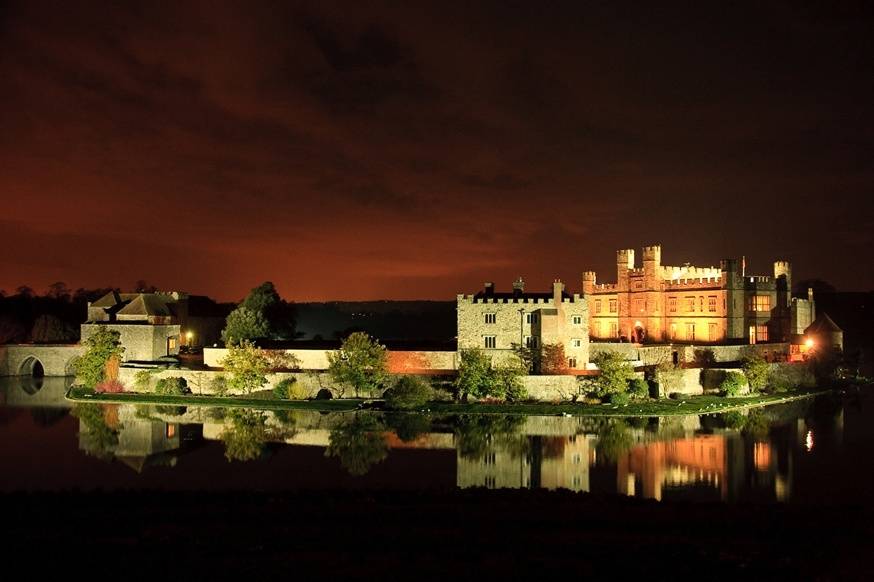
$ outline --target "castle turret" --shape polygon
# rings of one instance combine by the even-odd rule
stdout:
[[[651,245],[643,248],[643,264],[645,281],[645,285],[648,290],[654,290],[659,289],[661,268],[661,249],[660,245]]]
[[[634,249],[621,249],[617,251],[617,286],[620,291],[628,291],[628,277],[629,271],[633,270],[634,266]]]
[[[778,302],[782,305],[788,306],[791,301],[791,291],[792,287],[791,274],[791,265],[789,261],[774,261],[774,279],[776,283],[777,296]]]
[[[562,295],[565,287],[560,279],[555,279],[553,285],[553,296],[554,304],[558,306],[562,303]]]
[[[583,294],[586,295],[590,294],[594,292],[594,288],[596,284],[596,272],[592,271],[585,271],[582,276],[582,280]]]

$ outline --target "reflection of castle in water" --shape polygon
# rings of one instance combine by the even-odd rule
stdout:
[[[605,437],[590,418],[527,417],[511,432],[485,434],[471,451],[463,445],[464,434],[448,432],[426,432],[405,440],[390,430],[383,434],[389,449],[456,450],[456,483],[458,487],[569,489],[573,491],[603,491],[654,499],[785,500],[791,496],[793,456],[813,446],[813,430],[802,417],[783,425],[772,425],[763,435],[743,435],[737,430],[702,427],[698,417],[651,419],[642,426],[631,426],[619,419],[605,421],[621,429],[622,448],[608,457]],[[198,443],[221,440],[229,422],[213,411],[192,407],[168,412],[124,406],[104,407],[106,424],[117,431],[117,442],[111,448],[110,454],[138,472],[151,465],[174,465],[181,449]],[[291,418],[279,419],[274,413],[262,412],[268,425],[293,426],[293,430],[280,431],[271,441],[293,446],[328,447],[333,429],[345,415],[293,411]],[[91,444],[88,426],[80,429],[80,448],[87,449]],[[840,438],[843,414],[839,413],[831,420],[836,438]]]

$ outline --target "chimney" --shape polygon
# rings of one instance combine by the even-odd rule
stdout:
[[[560,305],[562,301],[562,296],[564,289],[564,285],[560,279],[555,279],[553,285],[553,300],[556,305]]]
[[[487,296],[493,296],[494,292],[494,283],[492,282],[485,282],[484,285],[484,295]]]
[[[525,284],[523,278],[520,276],[514,281],[512,285],[514,296],[520,296],[524,291]]]

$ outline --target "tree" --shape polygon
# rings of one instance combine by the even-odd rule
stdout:
[[[146,281],[141,279],[136,281],[134,287],[135,292],[140,293],[154,293],[158,291],[158,288],[153,285],[151,285]]]
[[[240,305],[252,311],[266,315],[269,309],[274,305],[280,302],[280,298],[273,283],[268,281],[252,289]]]
[[[0,344],[13,343],[19,343],[25,340],[27,333],[25,326],[15,317],[9,314],[0,314]]]
[[[534,374],[540,372],[543,353],[543,349],[540,344],[532,345],[525,345],[512,343],[511,346],[519,361],[520,368],[527,374]]]
[[[767,386],[770,369],[769,365],[759,353],[753,351],[743,358],[742,363],[742,368],[751,391],[758,391],[763,389]]]
[[[338,383],[351,385],[358,397],[360,392],[366,391],[372,394],[381,387],[387,377],[387,354],[385,346],[378,343],[367,334],[362,332],[356,332],[346,338],[337,352],[328,354],[329,366],[329,372],[333,380]]]
[[[73,365],[78,383],[92,389],[99,383],[106,379],[106,365],[112,358],[120,359],[125,349],[120,343],[120,331],[112,330],[102,326],[98,326],[97,330],[82,342],[87,348],[84,354],[75,360]]]
[[[459,397],[464,401],[470,396],[477,398],[493,397],[507,400],[512,402],[526,398],[527,394],[521,382],[520,377],[526,371],[524,362],[520,361],[518,365],[509,364],[493,367],[491,358],[478,348],[461,350],[458,374],[455,384]]]
[[[596,386],[596,394],[599,398],[608,397],[613,394],[617,394],[626,392],[630,381],[635,377],[633,368],[629,362],[625,360],[621,354],[611,351],[605,351],[598,354],[593,360],[599,369],[600,373],[595,382]]]
[[[75,341],[76,337],[75,331],[71,329],[69,325],[62,321],[56,316],[49,314],[43,314],[38,317],[34,323],[31,333],[31,341],[35,343],[63,343]]]
[[[568,373],[568,361],[565,352],[564,346],[561,342],[554,344],[543,344],[540,371],[544,375],[559,375]]]
[[[466,401],[469,396],[480,398],[490,394],[493,390],[494,377],[491,370],[491,358],[478,348],[461,349],[457,377],[455,383],[460,399]]]
[[[244,341],[251,341],[267,337],[269,333],[269,325],[263,314],[257,311],[252,311],[244,306],[240,306],[230,313],[226,320],[226,326],[221,335],[222,339],[228,347],[236,345]]]
[[[295,336],[294,307],[281,299],[272,282],[265,282],[257,287],[253,288],[236,309],[228,316],[225,330],[221,333],[226,345],[245,339],[253,340],[266,338],[277,339],[293,339]]]
[[[240,390],[248,394],[267,383],[266,373],[271,369],[270,360],[263,350],[258,349],[253,343],[244,339],[239,345],[232,345],[228,347],[228,354],[220,363],[230,376],[227,383],[231,389]]]
[[[69,301],[71,297],[71,293],[70,290],[64,282],[56,282],[49,285],[46,296],[53,299],[63,301]]]

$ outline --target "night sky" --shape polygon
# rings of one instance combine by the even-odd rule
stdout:
[[[579,291],[581,271],[594,267],[603,281],[615,278],[615,249],[662,242],[664,263],[716,265],[720,258],[746,255],[751,271],[768,274],[775,258],[793,260],[796,278],[819,277],[846,291],[874,289],[874,3],[684,3],[555,2],[239,3],[0,2],[0,289],[27,284],[40,291],[59,279],[72,287],[132,286],[140,278],[158,286],[236,300],[263,280],[273,280],[284,297],[294,300],[402,298],[453,299],[457,292],[475,292],[488,279],[504,290],[521,274],[531,290],[546,290],[557,276]]]

